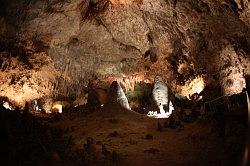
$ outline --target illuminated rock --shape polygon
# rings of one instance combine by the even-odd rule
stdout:
[[[10,104],[9,102],[5,101],[3,101],[3,107],[9,110],[12,110],[13,112],[14,109]]]
[[[41,111],[41,109],[39,108],[37,100],[33,100],[31,103],[32,107],[34,111]]]
[[[169,103],[169,111],[168,112],[170,116],[174,110],[174,107],[171,101]]]
[[[122,88],[117,81],[113,81],[110,87],[110,96],[111,100],[112,100],[119,103],[121,106],[129,110],[131,110],[131,109],[129,105],[128,100]]]
[[[204,78],[200,76],[198,76],[193,79],[186,82],[185,85],[180,87],[181,89],[181,94],[182,98],[185,97],[186,97],[190,100],[192,99],[189,97],[195,94],[200,94],[205,87]]]
[[[51,113],[51,109],[53,104],[53,99],[51,97],[47,96],[42,98],[37,99],[37,103],[39,108],[41,108],[41,110],[42,110],[46,113]]]
[[[165,113],[165,112],[164,108],[168,108],[168,88],[166,84],[165,84],[163,80],[160,76],[156,76],[155,78],[155,82],[153,90],[153,97],[157,105],[160,110],[160,113]]]
[[[58,103],[56,104],[54,104],[51,109],[53,113],[54,112],[62,113],[63,109],[63,105]]]
[[[158,118],[168,118],[172,113],[174,109],[173,105],[171,101],[169,102],[168,92],[168,88],[164,81],[160,76],[156,76],[155,78],[155,82],[153,92],[153,97],[160,111],[159,113],[156,111],[149,111],[149,113],[147,114],[149,117]]]
[[[249,6],[246,1],[242,6],[241,1],[237,1],[238,7],[242,10],[237,17],[232,17],[235,13],[228,9],[231,1],[224,2],[216,1],[190,1],[143,0],[89,0],[85,1],[80,0],[68,1],[36,1],[32,3],[21,2],[17,4],[13,1],[5,1],[1,11],[9,11],[0,16],[0,40],[2,44],[0,55],[0,96],[6,96],[23,108],[25,101],[30,101],[52,94],[72,97],[96,75],[100,80],[113,78],[124,85],[126,89],[133,89],[135,84],[142,79],[143,81],[157,73],[177,82],[171,82],[171,88],[182,96],[187,97],[202,90],[203,80],[193,78],[195,73],[205,73],[204,81],[211,80],[219,73],[219,80],[214,80],[222,85],[224,94],[229,95],[241,92],[245,86],[244,75],[249,75],[250,71],[248,54],[249,42]],[[152,64],[151,55],[157,55],[156,61]],[[76,105],[82,105],[85,101],[80,98]],[[137,72],[138,78],[128,78],[127,76],[132,76]],[[117,79],[123,75],[127,75],[123,81]],[[233,71],[229,66],[234,66]]]

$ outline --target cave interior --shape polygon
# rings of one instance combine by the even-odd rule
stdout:
[[[91,165],[130,165],[134,166],[149,165],[177,165],[248,166],[250,158],[250,100],[250,2],[246,0],[81,0],[0,0],[0,156],[1,164],[22,166],[33,165]]]

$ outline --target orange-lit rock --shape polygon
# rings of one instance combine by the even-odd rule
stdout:
[[[1,54],[0,61],[1,95],[11,98],[23,106],[25,101],[53,94],[53,97],[64,96],[76,97],[78,92],[86,88],[89,82],[108,80],[110,82],[117,80],[128,90],[132,89],[139,81],[152,83],[152,78],[159,74],[168,80],[172,90],[186,96],[191,95],[201,89],[193,85],[194,76],[205,75],[203,82],[209,83],[216,82],[224,88],[223,93],[229,95],[240,92],[245,86],[244,77],[250,74],[249,55],[249,15],[248,2],[214,1],[209,0],[195,1],[136,0],[86,1],[77,0],[61,1],[36,1],[28,4],[23,1],[14,0],[10,2],[4,2],[1,8],[2,14],[0,18],[1,25],[0,34]],[[232,86],[228,86],[232,79],[236,79]]]

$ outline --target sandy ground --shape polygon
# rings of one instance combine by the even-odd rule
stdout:
[[[182,120],[181,125],[169,126],[169,120],[163,119],[154,119],[150,118],[145,115],[123,109],[118,104],[108,104],[101,109],[90,112],[82,110],[76,110],[66,111],[62,114],[58,114],[54,116],[24,113],[2,110],[0,112],[0,132],[2,135],[0,138],[0,155],[1,163],[8,163],[5,165],[15,165],[22,166],[33,165],[42,166],[46,165],[65,166],[85,165],[89,166],[96,165],[119,165],[144,166],[164,165],[172,166],[185,165],[234,166],[240,165],[245,141],[246,124],[242,118],[224,118],[224,122],[219,115],[209,115],[202,117],[197,117],[188,122]]]
[[[212,120],[196,120],[190,123],[183,123],[183,127],[169,128],[164,127],[165,119],[155,119],[149,118],[144,115],[139,114],[125,110],[117,105],[109,105],[100,110],[86,115],[81,113],[66,113],[55,123],[50,124],[56,128],[60,128],[67,132],[67,136],[71,137],[73,151],[80,151],[85,154],[85,165],[174,165],[240,165],[242,150],[244,143],[244,126],[237,122],[233,121],[223,126],[225,135],[221,135],[221,126],[216,125]],[[90,140],[91,143],[85,143]]]

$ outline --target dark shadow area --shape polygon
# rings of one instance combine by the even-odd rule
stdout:
[[[1,136],[0,141],[1,147],[0,149],[1,163],[5,163],[7,165],[67,165],[64,160],[64,164],[60,158],[65,156],[67,151],[65,151],[70,144],[70,138],[63,138],[63,134],[67,133],[61,129],[53,128],[43,123],[50,120],[50,119],[35,117],[28,113],[28,114],[25,113],[21,114],[18,110],[12,111],[7,110],[1,107],[0,112],[0,128]],[[58,151],[59,152],[61,156],[58,155]]]

